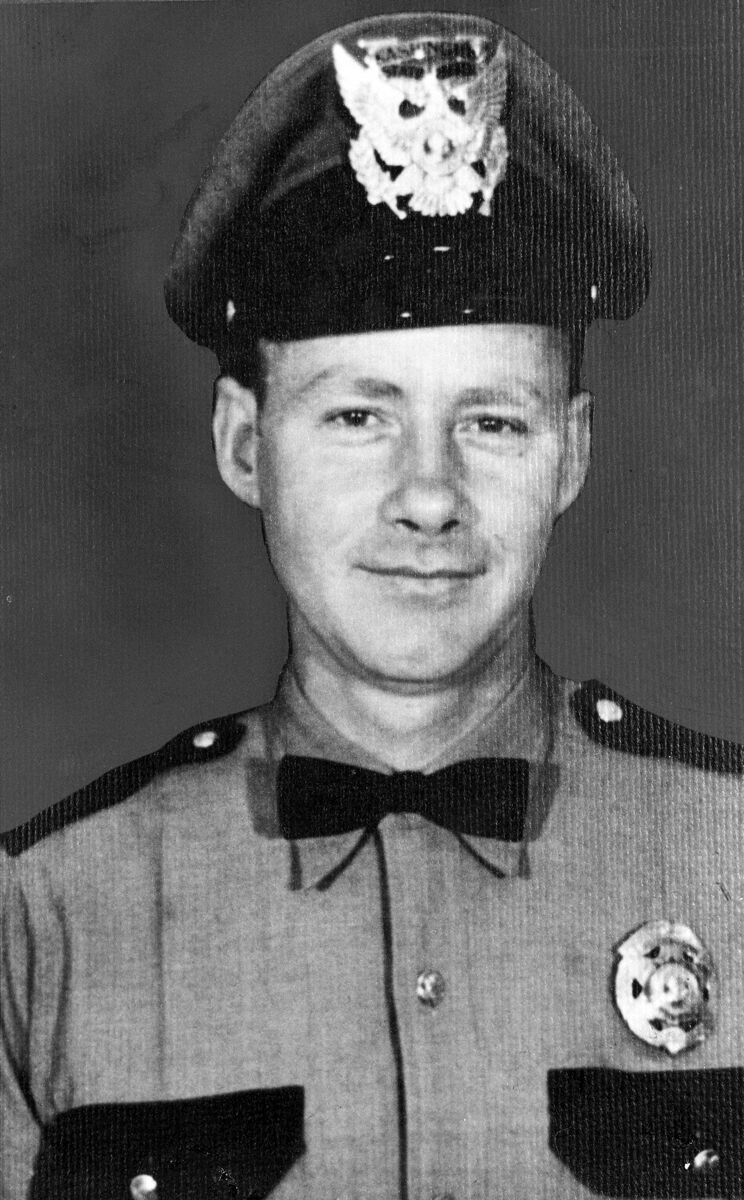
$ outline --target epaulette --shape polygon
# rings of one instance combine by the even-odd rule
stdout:
[[[0,844],[10,856],[17,856],[51,833],[123,801],[144,787],[157,776],[178,767],[210,762],[232,752],[245,735],[245,726],[232,715],[212,721],[198,724],[180,733],[156,751],[115,768],[42,812],[26,823],[0,835]]]
[[[692,730],[646,710],[596,680],[590,680],[581,685],[571,698],[571,707],[578,722],[591,739],[604,747],[640,756],[669,759],[704,770],[728,774],[744,773],[744,745]]]

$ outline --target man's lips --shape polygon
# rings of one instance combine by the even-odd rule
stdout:
[[[470,567],[450,567],[426,568],[404,565],[383,566],[362,564],[361,569],[369,573],[385,576],[408,578],[425,581],[430,580],[460,580],[474,578],[485,573],[485,568],[481,565]]]
[[[436,565],[390,564],[359,564],[360,569],[376,582],[375,589],[381,597],[393,598],[397,603],[424,605],[427,612],[433,608],[444,609],[462,602],[470,595],[477,579],[486,573],[485,564],[451,564],[445,565],[440,562]]]

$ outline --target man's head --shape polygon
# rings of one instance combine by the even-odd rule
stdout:
[[[293,638],[351,669],[412,686],[465,676],[526,623],[530,597],[555,520],[576,499],[589,457],[589,399],[578,387],[585,328],[597,317],[628,317],[646,297],[649,269],[647,238],[637,203],[614,158],[570,89],[518,37],[484,19],[449,13],[373,17],[321,37],[276,69],[251,96],[225,138],[189,209],[165,286],[170,313],[191,337],[216,350],[223,372],[216,389],[214,434],[221,474],[238,496],[261,509],[272,561],[289,597]]]
[[[265,345],[265,392],[260,408],[254,391],[225,376],[218,383],[213,430],[221,475],[239,498],[261,509],[271,560],[289,598],[291,632],[306,653],[329,657],[349,671],[389,686],[417,687],[460,681],[495,656],[521,624],[556,519],[573,502],[583,482],[589,459],[589,396],[569,393],[569,348],[566,336],[546,327],[502,324],[364,333]]]

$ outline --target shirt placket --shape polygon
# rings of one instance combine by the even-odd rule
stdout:
[[[399,1140],[401,1159],[400,1195],[406,1200],[469,1200],[479,1195],[500,1193],[486,1191],[498,1132],[497,1115],[491,1103],[493,1046],[486,1055],[484,1013],[473,1008],[473,998],[498,986],[497,934],[493,954],[477,968],[485,977],[474,990],[467,950],[472,936],[481,936],[468,926],[476,893],[515,882],[494,880],[451,834],[415,817],[395,816],[382,821],[375,844],[381,860],[383,918],[388,923],[387,950],[390,957],[388,1015],[398,1060]]]

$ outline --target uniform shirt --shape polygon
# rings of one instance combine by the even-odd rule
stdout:
[[[285,753],[322,757],[379,770],[385,768],[330,729],[287,675],[273,704],[235,718],[242,738],[226,753],[164,771],[120,803],[74,821],[9,858],[3,974],[3,1198],[19,1200],[28,1193],[40,1140],[68,1113],[121,1119],[121,1110],[84,1107],[129,1104],[169,1102],[157,1109],[177,1148],[184,1101],[237,1096],[260,1116],[278,1098],[271,1134],[278,1148],[294,1145],[269,1186],[276,1198],[565,1200],[586,1195],[744,1195],[744,1171],[730,1123],[741,1117],[744,1054],[744,792],[741,774],[703,753],[696,756],[665,722],[650,726],[665,735],[652,747],[636,742],[638,709],[624,739],[637,753],[607,745],[592,697],[534,663],[504,702],[481,726],[464,734],[451,758],[503,755],[529,759],[532,785],[523,842],[460,836],[412,814],[389,815],[360,847],[360,832],[288,842],[278,832],[275,789],[277,764]],[[685,923],[704,941],[715,963],[714,1029],[701,1045],[674,1058],[630,1033],[612,999],[616,949],[630,931],[658,917]],[[232,1166],[212,1188],[194,1195],[244,1195]],[[157,1169],[143,1147],[142,1163],[129,1158],[115,1195],[127,1196],[129,1174]],[[299,1095],[305,1116],[297,1150],[297,1110],[281,1124]],[[247,1141],[260,1148],[268,1135],[260,1119]]]

